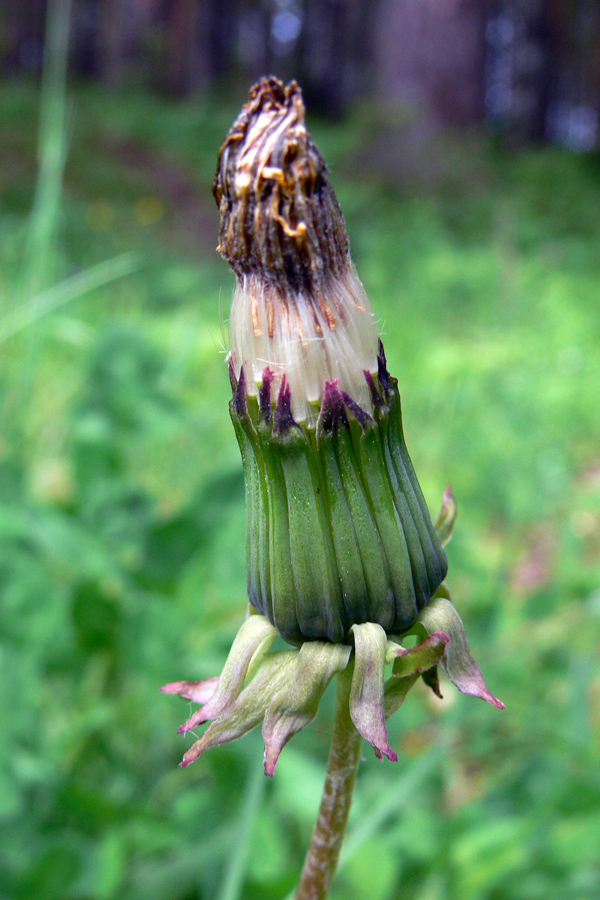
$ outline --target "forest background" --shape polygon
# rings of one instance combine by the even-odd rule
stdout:
[[[274,779],[264,779],[260,733],[208,754],[186,771],[176,767],[190,740],[175,733],[189,706],[157,691],[167,681],[208,677],[218,672],[245,611],[244,502],[240,460],[227,409],[226,326],[233,277],[215,252],[219,216],[210,193],[218,149],[253,80],[266,73],[298,78],[304,89],[310,124],[345,212],[355,262],[380,321],[391,371],[399,377],[409,449],[434,516],[449,481],[459,502],[459,518],[450,550],[450,587],[491,688],[508,706],[502,714],[443,685],[443,702],[416,688],[392,724],[391,738],[401,762],[379,764],[367,748],[333,900],[593,900],[600,895],[600,674],[600,441],[597,398],[600,379],[600,7],[592,0],[263,0],[126,0],[28,0],[0,8],[0,708],[0,897],[26,900],[279,900],[294,888],[318,804],[332,719],[332,697],[326,694],[318,719],[284,750]]]

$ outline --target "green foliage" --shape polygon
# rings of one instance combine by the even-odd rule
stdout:
[[[209,189],[219,143],[238,105],[177,103],[82,88],[73,92],[71,136],[60,215],[48,238],[47,265],[33,288],[23,267],[35,176],[36,95],[25,85],[5,84],[0,95],[0,401],[3,422],[0,449],[0,824],[0,884],[10,900],[236,900],[278,900],[293,890],[316,813],[333,710],[329,693],[314,725],[284,749],[274,781],[257,788],[262,752],[260,734],[209,753],[187,771],[176,766],[191,740],[175,734],[189,708],[156,690],[167,681],[217,675],[245,609],[244,520],[241,466],[227,410],[229,391],[220,346],[232,279],[214,253],[218,220]],[[600,683],[595,662],[600,638],[600,486],[598,450],[600,183],[591,161],[540,149],[501,159],[481,142],[476,183],[466,159],[429,191],[381,181],[375,168],[357,167],[359,120],[315,135],[333,157],[332,178],[346,213],[355,260],[383,326],[390,371],[399,378],[408,446],[434,515],[449,480],[459,503],[459,517],[449,552],[451,588],[488,683],[508,707],[503,714],[443,686],[443,703],[415,688],[390,730],[401,762],[381,765],[365,750],[345,854],[331,898],[343,900],[592,900],[600,894],[597,837],[600,826]],[[127,253],[127,262],[91,271]]]

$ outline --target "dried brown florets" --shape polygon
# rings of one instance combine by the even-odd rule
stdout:
[[[221,149],[214,189],[221,215],[219,252],[228,260],[238,279],[229,322],[231,353],[237,368],[246,367],[248,393],[255,397],[266,366],[273,372],[275,394],[285,376],[289,385],[295,418],[314,423],[327,381],[339,378],[340,388],[368,406],[370,401],[361,370],[376,371],[377,329],[368,299],[352,264],[344,220],[335,194],[329,182],[325,162],[307,130],[301,91],[295,81],[285,86],[275,78],[263,78],[251,91],[250,98],[229,133]]]
[[[220,241],[218,249],[228,261],[238,276],[260,272],[261,276],[282,288],[311,289],[317,299],[330,276],[340,276],[347,270],[349,245],[342,212],[328,179],[325,162],[306,128],[302,93],[295,80],[284,86],[276,77],[264,78],[252,88],[250,98],[232,127],[221,149],[214,189],[221,216]]]

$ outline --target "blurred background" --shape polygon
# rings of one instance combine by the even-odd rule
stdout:
[[[491,689],[508,707],[503,713],[443,685],[444,701],[416,687],[390,727],[401,762],[380,764],[366,747],[346,847],[332,897],[340,900],[596,900],[600,895],[600,436],[598,406],[600,378],[600,7],[595,0],[110,0],[24,0],[0,7],[0,829],[0,896],[22,900],[281,900],[296,883],[319,802],[332,719],[330,692],[315,723],[286,746],[272,781],[263,776],[260,732],[207,755],[185,771],[176,767],[191,739],[175,734],[190,705],[157,691],[164,682],[217,675],[245,611],[244,502],[240,460],[227,409],[229,387],[224,361],[232,277],[216,253],[218,218],[211,191],[218,149],[252,82],[263,73],[297,78],[304,88],[310,128],[326,157],[347,221],[355,261],[380,321],[391,371],[400,379],[408,444],[434,517],[448,481],[459,502],[459,520],[449,551],[451,590]]]

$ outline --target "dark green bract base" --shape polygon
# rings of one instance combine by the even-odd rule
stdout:
[[[232,369],[234,396],[229,408],[242,454],[246,488],[248,597],[252,606],[271,621],[283,638],[297,645],[307,640],[345,641],[352,624],[377,623],[389,634],[400,634],[410,629],[445,577],[448,564],[419,485],[403,438],[400,398],[396,382],[388,372],[381,344],[377,379],[365,372],[372,393],[373,417],[337,388],[337,381],[327,383],[316,428],[301,427],[292,417],[289,387],[284,376],[274,407],[271,402],[272,371],[265,369],[258,403],[247,398],[243,368],[237,381]]]

